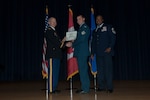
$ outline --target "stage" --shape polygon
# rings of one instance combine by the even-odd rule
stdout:
[[[69,81],[59,81],[58,90],[60,90],[62,91],[58,94],[49,94],[49,96],[48,100],[149,100],[150,96],[150,81],[146,80],[129,80],[131,81],[123,80],[119,80],[121,81],[115,80],[114,83],[114,91],[113,93],[99,92],[95,92],[93,88],[93,84],[91,81],[91,89],[89,93],[87,94],[76,94],[75,92],[80,86],[80,85],[79,81],[74,81],[73,83],[73,87],[72,98],[69,87]],[[7,82],[0,82],[0,100],[46,100],[45,91],[45,81],[43,80],[41,81],[25,81]]]

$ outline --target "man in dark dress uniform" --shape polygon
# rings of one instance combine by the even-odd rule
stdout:
[[[57,24],[56,19],[54,17],[50,17],[52,18],[49,18],[48,22],[49,26],[44,35],[46,39],[47,43],[46,55],[46,59],[48,62],[48,90],[51,94],[52,93],[60,92],[56,90],[58,83],[59,73],[60,65],[60,61],[62,57],[62,53],[61,49],[65,40],[65,37],[61,42],[60,38],[57,33],[55,29],[55,28]]]
[[[97,69],[98,73],[97,72],[98,84],[98,91],[102,91],[106,90],[110,93],[114,92],[113,91],[113,84],[112,82],[113,78],[112,74],[113,76],[113,68],[112,57],[114,54],[114,48],[116,37],[116,32],[115,32],[113,27],[110,25],[103,23],[103,17],[100,15],[99,14],[96,18],[96,20],[97,28],[93,31],[92,35],[91,54],[92,54],[91,56],[93,59],[93,55],[96,54]]]

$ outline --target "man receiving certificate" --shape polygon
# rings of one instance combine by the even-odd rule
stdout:
[[[90,89],[90,82],[88,72],[88,66],[87,59],[88,61],[88,56],[90,56],[88,41],[89,40],[90,30],[88,26],[86,25],[85,21],[85,17],[82,15],[78,15],[77,18],[77,22],[79,25],[79,29],[77,33],[77,35],[75,31],[73,34],[69,33],[66,34],[66,41],[68,37],[68,40],[72,42],[67,42],[66,45],[66,46],[71,47],[75,48],[74,49],[74,54],[73,56],[77,58],[79,72],[81,85],[81,88],[75,92],[81,94],[88,93]],[[76,34],[76,38],[75,35],[75,33]]]

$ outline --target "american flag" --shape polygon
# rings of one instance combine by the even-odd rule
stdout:
[[[48,62],[45,58],[47,45],[46,39],[44,36],[43,48],[42,53],[43,57],[42,62],[42,72],[43,78],[48,78]],[[44,31],[45,33],[49,25],[48,24],[48,8],[46,5],[46,10],[45,23],[45,29]]]

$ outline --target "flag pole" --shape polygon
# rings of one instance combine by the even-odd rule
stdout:
[[[68,71],[68,76],[67,80],[70,79],[70,91],[71,97],[70,95],[71,99],[72,100],[73,98],[73,80],[72,76],[73,76],[78,73],[78,68],[77,59],[73,56],[74,54],[74,48],[73,47],[69,47],[67,51],[67,57]],[[68,18],[69,16],[68,20],[69,18],[68,23],[68,32],[72,32],[75,31],[73,21],[73,13],[71,9],[71,6],[73,5],[68,5],[69,10],[69,14]]]
[[[90,44],[90,49],[91,51],[91,47],[92,37],[92,31],[96,28],[95,24],[94,13],[93,5],[91,3],[91,31]],[[94,77],[94,89],[96,93],[97,88],[96,85],[97,85],[96,82],[96,74],[98,73],[95,72],[93,73]],[[96,60],[95,58],[94,60]],[[95,56],[94,55],[94,57],[95,57]]]
[[[73,96],[73,94],[72,87],[73,89],[72,80],[72,76],[70,79],[70,94],[71,100],[72,100]]]
[[[95,93],[97,89],[96,84],[96,73],[94,76],[94,85]]]
[[[46,92],[45,90],[46,94],[45,97],[46,95],[46,100],[48,100],[49,96],[48,89],[48,75],[46,78]],[[46,5],[46,15],[48,15],[48,5]],[[45,31],[46,33],[47,28],[44,29],[46,29]]]
[[[73,100],[73,87],[72,76],[70,79],[70,96],[71,100]],[[73,6],[69,4],[68,6],[69,10],[71,6]],[[70,15],[69,14],[69,16],[70,16]],[[69,30],[68,29],[68,31],[69,31]]]
[[[72,77],[70,79],[70,94],[71,100],[72,100],[73,96],[73,89],[72,91],[73,88]],[[68,5],[69,9],[72,5]]]
[[[48,100],[48,78],[46,78],[46,100]]]

